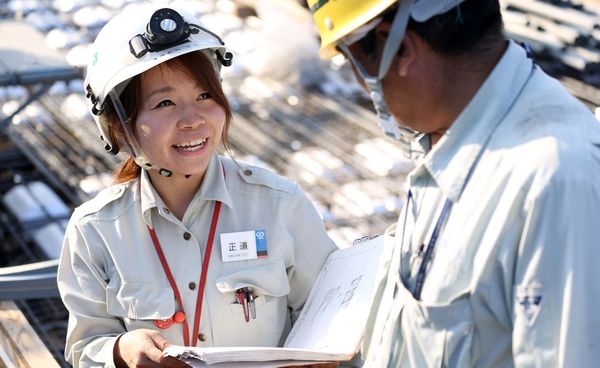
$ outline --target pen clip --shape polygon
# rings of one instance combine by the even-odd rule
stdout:
[[[246,294],[245,288],[241,288],[236,290],[236,292],[237,302],[242,306],[244,314],[244,318],[246,322],[249,322],[249,317],[248,302]]]
[[[252,319],[256,319],[256,313],[255,298],[254,291],[250,288],[246,288],[246,299],[248,304],[248,308],[252,317]]]

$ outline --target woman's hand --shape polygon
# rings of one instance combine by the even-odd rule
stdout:
[[[119,368],[140,367],[159,367],[188,368],[191,367],[184,362],[172,357],[163,356],[163,351],[172,344],[156,331],[148,329],[140,329],[125,333],[118,338],[115,344],[113,352],[115,365]]]

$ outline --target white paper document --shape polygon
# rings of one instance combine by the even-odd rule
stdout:
[[[212,367],[276,367],[328,361],[339,361],[350,360],[357,351],[363,335],[380,276],[380,268],[384,246],[383,235],[358,243],[352,247],[336,250],[328,258],[315,282],[304,307],[288,336],[283,348],[255,347],[196,348],[172,346],[166,350],[165,354],[182,358],[194,367],[204,367],[208,365]]]
[[[287,338],[283,347],[324,351],[353,353],[357,350],[362,337],[373,300],[377,271],[383,247],[383,237],[380,236],[349,248],[337,250],[330,255],[321,270],[319,275],[299,316]]]

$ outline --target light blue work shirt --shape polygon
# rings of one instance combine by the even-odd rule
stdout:
[[[387,279],[383,280],[365,339],[366,367],[592,367],[600,361],[600,125],[586,107],[569,94],[560,84],[534,65],[520,46],[510,41],[505,54],[472,100],[445,134],[408,177],[407,186],[414,198],[401,212],[395,231],[395,242]],[[446,199],[453,203],[429,262],[420,301],[411,295],[424,253]]]

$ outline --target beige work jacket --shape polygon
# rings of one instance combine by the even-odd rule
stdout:
[[[144,170],[141,178],[107,188],[95,198],[76,209],[70,221],[64,242],[58,274],[58,283],[62,298],[70,313],[65,354],[68,361],[76,367],[101,366],[114,367],[112,352],[116,337],[124,332],[142,328],[156,329],[175,344],[183,345],[183,324],[175,324],[165,329],[156,328],[154,320],[171,318],[178,308],[173,292],[155,250],[147,226],[154,229],[180,292],[191,335],[201,269],[215,201],[222,202],[208,273],[200,322],[198,346],[278,346],[284,340],[292,322],[299,312],[324,261],[335,245],[328,237],[321,219],[309,199],[297,184],[263,169],[241,164],[240,168],[231,160],[215,155],[210,163],[201,186],[180,222],[168,209],[152,187]],[[266,230],[268,257],[259,259],[227,262],[222,261],[220,234],[254,230]],[[241,305],[236,302],[235,290],[246,286],[253,288],[256,294],[256,318],[246,323]]]

